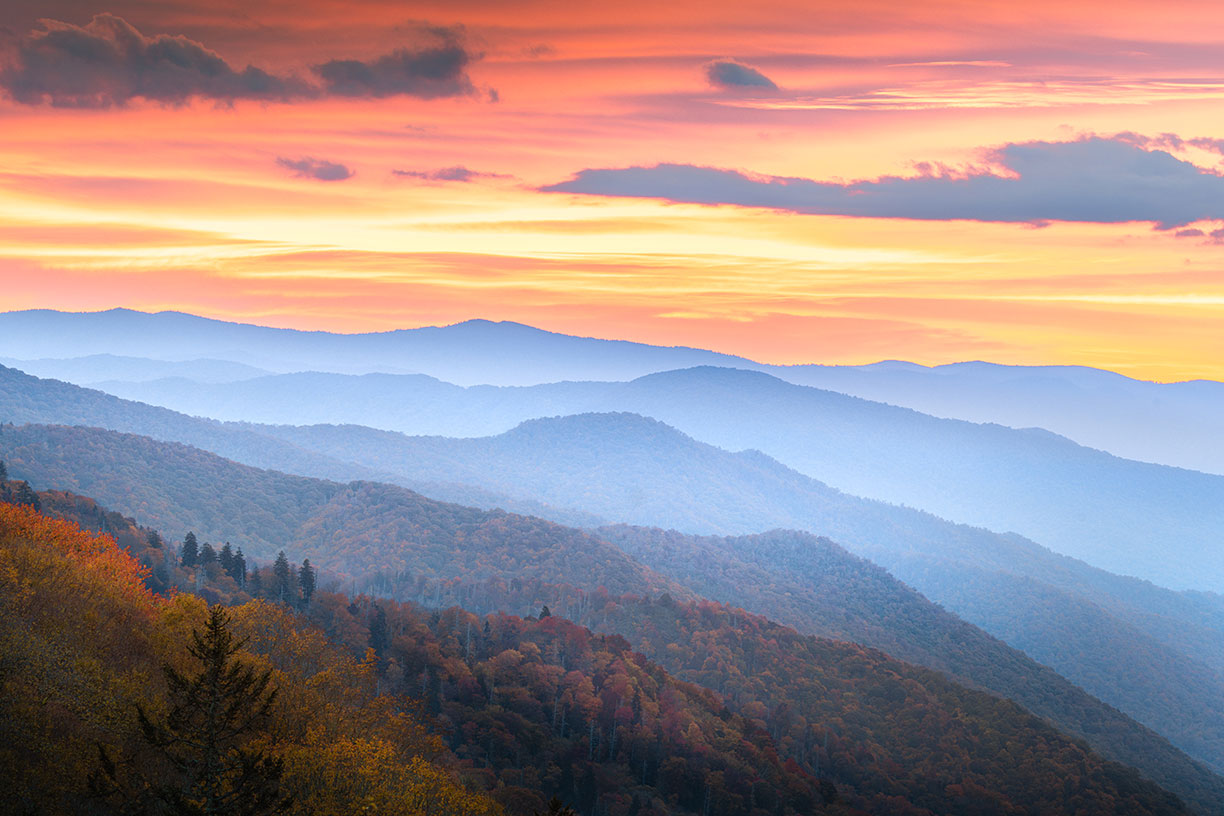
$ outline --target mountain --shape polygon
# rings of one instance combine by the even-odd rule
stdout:
[[[771,369],[769,373],[796,384],[807,385],[912,409],[935,416],[1021,428],[1040,427],[1121,457],[1220,474],[1224,473],[1224,383],[1204,380],[1162,383],[1133,379],[1108,371],[1079,366],[1023,366],[968,362],[930,367],[896,362],[859,366],[797,366]]]
[[[727,606],[602,596],[588,610],[625,628],[675,637],[666,653],[683,675],[699,675],[705,687],[672,675],[617,635],[600,634],[542,611],[541,618],[435,610],[320,592],[303,613],[258,599],[221,613],[185,591],[168,601],[149,594],[135,560],[109,540],[0,502],[0,586],[0,652],[5,664],[5,731],[19,740],[0,744],[0,765],[9,783],[0,795],[8,810],[97,810],[98,747],[121,763],[101,763],[116,792],[139,788],[124,777],[171,782],[166,764],[117,750],[137,741],[136,703],[155,712],[168,707],[162,685],[150,682],[159,660],[185,665],[184,646],[207,616],[240,637],[239,661],[267,667],[278,696],[267,717],[246,723],[252,741],[285,759],[282,788],[295,796],[290,813],[351,812],[357,807],[395,813],[493,814],[492,797],[512,816],[539,811],[548,795],[564,794],[581,807],[615,816],[717,813],[725,816],[889,813],[907,816],[976,812],[1167,816],[1189,812],[1179,799],[1123,766],[1109,763],[1014,705],[860,647],[809,638]],[[428,722],[451,727],[442,741],[427,731]],[[692,644],[713,645],[717,661]]]
[[[550,423],[533,423],[498,443],[507,449],[495,454],[488,441],[411,440],[366,429],[285,429],[224,425],[124,401],[88,390],[0,369],[0,410],[14,419],[101,424],[194,443],[255,465],[339,479],[382,478],[418,486],[442,476],[450,484],[466,479],[515,490],[509,502],[497,488],[452,488],[444,498],[477,501],[485,506],[520,507],[567,522],[583,515],[708,532],[746,532],[790,525],[831,536],[886,567],[927,594],[1009,641],[1167,734],[1199,756],[1218,762],[1219,728],[1204,729],[1197,721],[1199,702],[1215,688],[1224,659],[1220,633],[1224,618],[1218,596],[1165,592],[1143,582],[1120,579],[1055,556],[1026,540],[949,525],[929,516],[865,502],[837,493],[756,454],[735,455],[673,441],[670,455],[658,457],[668,435],[658,423],[637,420],[652,437],[641,452],[619,460],[617,450],[633,447],[634,419],[623,416],[585,442],[549,432]],[[1058,591],[1067,604],[1042,606],[1033,593],[1014,591],[973,599],[974,586],[991,584],[997,571],[1010,583],[1016,574]],[[1171,692],[1155,694],[1149,682],[1133,680],[1131,672],[1105,673],[1096,659],[1102,650],[1113,661],[1139,654],[1137,665],[1155,665],[1154,681]],[[1063,612],[1085,611],[1096,624],[1081,631],[1110,634],[1103,647],[1072,648],[1077,636]],[[537,492],[551,479],[556,487],[582,485],[582,497]],[[439,451],[466,448],[467,470],[457,471],[456,455],[438,460]],[[525,470],[511,461],[519,455],[547,459]],[[498,456],[504,475],[481,475]],[[554,428],[580,428],[580,420],[560,421]],[[703,469],[683,471],[689,461],[706,463]],[[1034,629],[1019,633],[1014,622],[1023,620]],[[363,460],[367,466],[340,461],[340,456]],[[549,500],[568,509],[552,511]],[[742,500],[756,495],[759,506]],[[294,439],[269,439],[271,433]]]
[[[401,487],[374,482],[339,483],[247,467],[188,446],[92,428],[29,425],[6,428],[0,436],[0,455],[12,475],[39,487],[54,487],[88,495],[125,514],[135,516],[176,539],[193,530],[201,540],[229,541],[252,555],[271,559],[280,549],[297,558],[308,557],[321,568],[356,576],[381,570],[410,570],[432,577],[462,577],[469,580],[518,575],[529,563],[537,578],[560,582],[575,574],[618,593],[641,591],[686,593],[675,583],[645,569],[614,547],[588,534],[539,519],[436,502]]]
[[[701,564],[699,570],[662,559],[658,564],[676,579],[644,564],[651,548],[638,541],[629,548],[643,555],[641,560],[599,537],[533,519],[439,504],[400,488],[368,482],[344,485],[245,467],[181,445],[95,429],[27,426],[5,427],[0,436],[0,456],[14,477],[97,496],[108,506],[149,521],[175,539],[191,528],[201,540],[226,541],[264,559],[279,548],[328,570],[372,578],[359,584],[373,589],[411,586],[415,598],[475,602],[486,592],[456,591],[455,584],[530,583],[537,598],[540,582],[572,585],[597,594],[667,595],[682,602],[706,591],[715,598],[727,595],[726,585],[709,584],[700,569],[723,574],[727,581],[757,579],[762,567],[741,554],[734,558],[705,543],[673,541],[665,549]],[[1084,737],[1105,756],[1135,765],[1192,802],[1224,801],[1224,781],[1184,756],[1165,741],[1031,660],[941,610],[876,568],[823,541],[800,541],[802,572],[768,574],[744,597],[799,623],[804,631],[847,637],[893,649],[982,688],[1026,702],[1065,730]],[[605,533],[628,545],[629,535],[610,530]],[[792,593],[790,606],[774,603],[777,596]],[[501,594],[489,609],[504,608]]]
[[[189,784],[207,744],[215,748],[211,760],[226,769],[227,792],[246,793],[248,802],[271,788],[293,797],[280,810],[291,816],[315,813],[351,813],[367,808],[413,816],[442,812],[463,816],[499,816],[501,810],[486,794],[465,789],[457,773],[458,761],[428,729],[425,713],[396,706],[381,691],[369,665],[330,641],[305,621],[267,603],[253,603],[221,615],[221,633],[236,635],[224,683],[209,683],[190,650],[193,632],[201,636],[210,613],[200,598],[184,593],[170,599],[149,592],[139,564],[110,537],[85,533],[75,526],[0,501],[0,661],[6,668],[1,678],[0,811],[7,813],[97,813],[168,812],[149,794],[160,788],[181,791],[178,810],[204,812]],[[218,690],[216,695],[230,710],[209,732],[184,695]],[[261,686],[243,680],[242,666],[276,690],[264,714],[251,704]],[[146,717],[176,739],[170,752],[153,748],[141,721]],[[201,683],[190,691],[161,681],[166,666]],[[235,781],[232,746],[246,752],[242,778]],[[281,763],[273,769],[257,761],[263,753]]]
[[[142,382],[101,381],[91,386],[116,396],[224,421],[299,425],[322,424],[354,424],[424,435],[477,436],[500,433],[528,419],[581,412],[615,389],[615,384],[604,382],[568,382],[527,387],[457,386],[429,376],[382,374],[347,375],[312,371],[261,377],[237,383],[203,384],[179,378],[166,378]]]
[[[145,313],[122,309],[90,313],[74,313],[40,310],[0,313],[0,354],[11,358],[64,357],[105,354],[172,360],[200,358],[227,360],[280,372],[317,370],[350,373],[425,373],[459,384],[522,385],[573,379],[624,380],[655,371],[698,365],[757,365],[741,358],[687,347],[663,347],[558,334],[515,323],[472,320],[453,325],[362,334],[346,334],[273,328],[209,319],[177,312]]]
[[[577,445],[553,437],[527,446],[530,457],[548,448],[572,450],[571,461],[550,463],[571,475],[573,484],[629,487],[631,502],[605,488],[605,518],[655,524],[739,514],[736,524],[755,520],[754,531],[777,526],[805,527],[832,536],[971,620],[993,631],[1168,734],[1203,758],[1217,758],[1218,728],[1203,729],[1196,720],[1200,693],[1215,687],[1224,661],[1220,632],[1224,625],[1224,609],[1217,595],[1168,592],[1140,581],[1122,579],[1058,557],[1022,538],[949,525],[933,517],[852,499],[756,456],[748,470],[771,475],[767,491],[740,478],[729,492],[724,479],[754,455],[728,459],[679,447],[663,466],[676,469],[690,458],[714,463],[703,474],[678,476],[655,488],[654,510],[670,502],[668,522],[634,513],[657,462],[646,456],[618,480],[599,459],[603,446]],[[405,443],[413,467],[427,466],[431,459],[401,437],[362,429],[283,429],[239,427],[192,418],[0,368],[0,415],[23,420],[100,424],[196,443],[250,464],[348,480],[384,472],[389,480],[428,488],[432,496],[504,507],[531,506],[531,512],[567,522],[601,513],[567,508],[559,512],[541,501],[522,498],[501,500],[495,490],[455,487],[439,493],[418,478],[393,475],[404,460]],[[1015,591],[975,600],[969,595],[995,572],[1035,580],[1066,595],[1069,606],[1041,606],[1033,595]],[[1170,694],[1152,694],[1147,680],[1135,682],[1130,672],[1104,673],[1092,658],[1103,647],[1112,661],[1137,651],[1145,658],[1136,665],[1156,665],[1155,679],[1170,688]],[[1069,647],[1079,635],[1066,626],[1066,610],[1088,611],[1099,624],[1082,631],[1111,634],[1106,646],[1079,651]],[[334,454],[371,461],[372,466],[358,466],[300,447],[327,443]],[[633,440],[623,416],[612,443],[623,448]],[[767,498],[764,513],[739,499],[755,491]],[[574,470],[598,465],[606,470],[597,481]],[[296,443],[267,437],[268,433],[296,434]],[[1015,630],[1020,619],[1035,627],[1028,635]],[[521,497],[525,486],[539,487],[528,478],[515,492]],[[1192,683],[1177,680],[1180,669]],[[451,443],[433,439],[435,449]],[[548,424],[533,425],[541,434]],[[657,424],[645,423],[658,435]],[[813,515],[823,505],[829,512]]]
[[[155,360],[139,357],[123,357],[106,354],[93,354],[88,356],[63,359],[46,358],[29,360],[0,358],[0,363],[41,378],[57,379],[81,385],[88,385],[103,380],[139,382],[168,378],[180,378],[189,383],[228,383],[268,375],[268,371],[232,361],[211,359],[197,359],[178,361]]]
[[[389,382],[359,384],[363,398],[387,399],[388,405],[354,416],[334,394],[323,400],[333,411],[312,404],[325,395],[305,388],[296,401],[269,382],[261,400],[260,388],[200,389],[194,383],[213,384],[245,380],[257,371],[422,374],[457,384],[530,385],[563,381],[625,380],[675,369],[707,365],[764,372],[794,384],[812,386],[944,417],[1020,428],[1039,427],[1120,457],[1222,474],[1224,468],[1224,384],[1207,381],[1153,383],[1083,366],[1022,366],[967,362],[930,367],[895,360],[862,366],[814,365],[770,365],[711,351],[575,337],[512,323],[475,320],[449,326],[355,335],[295,331],[219,321],[173,312],[151,314],[119,309],[99,313],[0,312],[0,364],[85,385],[103,382],[110,393],[213,418],[296,424],[351,422],[419,434],[482,435],[501,432],[526,419],[587,410],[615,410],[615,406],[590,404],[557,411],[540,406],[483,424],[478,409],[465,418],[471,425],[447,421],[445,412],[397,411]],[[423,384],[418,380],[398,389],[401,400]],[[191,382],[143,384],[163,378],[185,378]],[[44,358],[50,354],[81,360],[11,359]],[[280,383],[291,391],[301,381]],[[466,403],[488,395],[469,394]]]
[[[538,502],[497,495],[473,486],[444,482],[422,483],[353,463],[324,457],[246,427],[224,424],[113,396],[60,381],[40,379],[0,365],[0,422],[23,422],[93,426],[143,435],[160,440],[189,444],[248,465],[339,481],[369,479],[394,482],[424,492],[439,500],[487,506],[538,515],[545,512],[561,522],[578,525],[598,525],[605,521],[582,511],[560,511],[541,507]]]
[[[673,528],[690,533],[747,533],[779,526],[819,532],[884,566],[935,601],[1056,669],[1074,682],[1170,738],[1193,755],[1224,769],[1224,716],[1215,715],[1213,700],[1224,698],[1224,598],[1171,592],[1144,582],[1110,575],[1019,538],[949,523],[922,512],[846,495],[753,451],[734,454],[698,442],[657,421],[630,414],[593,414],[531,421],[496,437],[473,439],[411,437],[352,426],[266,429],[295,444],[330,455],[343,455],[415,479],[449,478],[629,523]],[[934,657],[928,647],[912,652],[876,632],[811,629],[829,610],[794,604],[812,595],[824,566],[811,543],[769,557],[734,555],[737,547],[705,539],[686,570],[671,561],[645,561],[715,599],[745,604],[750,608],[804,630],[856,639],[935,668],[949,670],[946,656]],[[725,554],[708,562],[716,574],[735,577],[720,585],[690,582],[714,549]],[[1014,696],[1021,684],[989,685],[987,666],[979,665],[958,675]],[[781,582],[787,591],[765,598],[760,587]],[[906,632],[911,641],[922,626]],[[1018,698],[1037,711],[1034,700]]]
[[[1177,589],[1218,590],[1224,586],[1224,551],[1208,545],[1224,535],[1224,477],[1120,459],[1042,430],[1020,430],[931,417],[917,412],[788,383],[754,371],[700,368],[652,375],[624,384],[599,410],[629,411],[658,419],[702,441],[728,450],[757,449],[790,467],[848,493],[919,508],[948,519],[999,531],[1014,531],[1059,552],[1115,573],[1139,577]]]
[[[649,375],[627,383],[559,383],[523,388],[461,388],[426,377],[298,374],[256,379],[229,385],[195,386],[172,380],[120,387],[119,393],[221,418],[298,424],[349,423],[462,437],[506,431],[526,419],[587,412],[633,412],[658,419],[702,441],[730,450],[756,449],[801,472],[847,492],[926,510],[944,518],[1001,531],[1015,531],[1062,553],[1117,573],[1144,578],[1175,589],[1224,589],[1224,550],[1206,545],[1224,535],[1224,477],[1118,458],[1045,431],[937,418],[910,410],[789,383],[759,372],[707,367]]]

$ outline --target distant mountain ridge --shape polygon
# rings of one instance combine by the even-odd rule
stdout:
[[[1212,381],[1154,383],[1084,366],[1029,366],[966,362],[929,367],[897,360],[865,365],[769,365],[739,356],[699,349],[570,336],[510,322],[471,320],[453,325],[351,335],[279,329],[207,319],[177,312],[147,313],[118,309],[94,313],[68,313],[46,310],[0,313],[0,359],[36,376],[53,376],[82,385],[104,384],[109,393],[217,418],[277,423],[354,422],[410,432],[456,434],[451,428],[423,426],[409,427],[372,421],[369,417],[319,416],[306,420],[273,415],[231,416],[214,412],[218,406],[236,405],[235,397],[211,396],[212,410],[189,411],[181,401],[191,384],[133,387],[161,377],[184,377],[205,383],[246,379],[182,365],[168,370],[164,361],[212,358],[283,373],[303,372],[425,374],[459,385],[534,385],[564,381],[623,381],[662,371],[706,365],[766,372],[788,382],[822,388],[948,418],[997,423],[1017,428],[1040,427],[1122,457],[1224,475],[1224,384]],[[83,361],[33,358],[120,355],[152,359],[145,370],[98,361],[93,377]],[[538,412],[501,427],[483,426],[458,435],[497,433]]]
[[[204,318],[178,312],[143,313],[123,308],[91,313],[69,313],[46,310],[0,313],[0,354],[10,358],[72,357],[101,353],[135,357],[153,354],[163,360],[206,357],[229,360],[281,372],[305,371],[427,373],[464,385],[485,383],[515,385],[577,379],[631,379],[656,370],[703,365],[758,365],[742,358],[688,347],[666,347],[557,334],[517,323],[474,319],[452,325],[360,334],[344,334],[263,327]]]
[[[630,412],[658,419],[699,440],[728,450],[757,449],[794,469],[849,493],[920,508],[949,519],[1001,531],[1015,531],[1051,548],[1117,573],[1135,575],[1175,588],[1224,589],[1224,550],[1208,545],[1224,536],[1224,477],[1121,459],[1039,429],[1018,430],[996,425],[941,419],[910,410],[783,381],[762,372],[701,367],[648,375],[626,383],[607,382],[559,383],[521,388],[459,387],[424,376],[301,374],[255,379],[227,386],[198,386],[168,397],[162,382],[119,391],[184,410],[267,423],[349,423],[462,437],[501,433],[528,419],[592,412]]]
[[[270,375],[269,371],[229,360],[211,359],[191,359],[176,361],[153,360],[145,357],[127,357],[108,354],[92,354],[87,356],[63,359],[47,358],[24,360],[0,357],[0,364],[21,370],[34,376],[60,380],[85,385],[102,380],[138,382],[175,378],[188,382],[205,384],[228,383]]]

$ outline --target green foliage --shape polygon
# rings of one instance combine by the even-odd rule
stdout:
[[[180,565],[186,568],[193,568],[197,563],[199,559],[199,547],[197,539],[193,531],[189,531],[185,535],[181,549],[180,558]]]
[[[293,801],[281,791],[284,761],[255,740],[268,722],[278,692],[270,687],[271,669],[258,672],[238,658],[246,643],[231,633],[231,617],[221,606],[212,606],[203,627],[192,631],[188,653],[198,664],[195,675],[185,675],[169,663],[162,665],[168,690],[170,709],[164,718],[152,719],[141,704],[136,708],[142,734],[164,769],[155,781],[146,781],[138,787],[141,797],[158,802],[162,812],[192,816],[211,814],[250,816],[283,812]],[[95,791],[127,796],[126,804],[130,804],[131,790],[104,749],[100,749],[102,780],[94,783]]]
[[[317,584],[317,574],[308,557],[303,561],[298,573],[299,583],[303,605],[308,606],[315,592]]]

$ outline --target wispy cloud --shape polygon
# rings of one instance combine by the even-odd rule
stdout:
[[[1160,150],[1148,150],[1122,140],[1093,137],[1068,142],[1035,142],[1008,144],[985,155],[996,170],[973,169],[960,174],[930,171],[915,177],[888,177],[850,183],[823,182],[810,179],[751,175],[733,170],[678,164],[580,171],[573,179],[543,188],[547,191],[609,196],[655,198],[678,202],[767,208],[801,213],[929,220],[964,220],[1039,224],[1054,221],[1107,223],[1150,222],[1167,229],[1198,221],[1224,218],[1224,178]]]
[[[401,177],[443,182],[471,182],[481,179],[494,179],[511,178],[506,174],[478,171],[462,166],[454,166],[430,171],[404,170],[398,169],[392,170],[393,175]]]
[[[915,67],[1012,67],[1012,63],[995,60],[940,60],[936,61],[905,62],[888,64],[888,68]]]
[[[298,159],[280,157],[276,160],[278,165],[290,171],[298,177],[330,182],[346,180],[354,175],[354,171],[342,164],[311,157],[305,157]]]
[[[1154,104],[1178,100],[1224,100],[1224,82],[1212,80],[1190,80],[1096,79],[975,81],[958,79],[918,82],[904,86],[879,88],[838,95],[793,95],[781,98],[715,100],[716,104],[734,107],[767,110],[879,110],[883,111],[996,108],[1036,108],[1085,105]]]

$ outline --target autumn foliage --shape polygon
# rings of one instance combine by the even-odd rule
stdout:
[[[0,503],[0,779],[0,813],[116,813],[125,806],[91,798],[88,781],[99,769],[99,749],[150,785],[158,783],[158,757],[140,728],[139,709],[156,721],[170,709],[163,667],[190,672],[193,657],[187,647],[207,619],[207,605],[199,598],[185,593],[166,600],[147,589],[149,570],[105,535],[87,533],[71,523],[39,516],[32,508]],[[365,808],[404,814],[453,813],[463,816],[494,816],[500,809],[487,798],[464,788],[447,764],[448,757],[420,720],[379,693],[371,666],[332,646],[316,631],[283,610],[258,602],[233,610],[235,631],[251,638],[240,659],[269,676],[278,693],[270,720],[253,739],[284,763],[284,788],[295,800],[289,814],[349,814]]]

